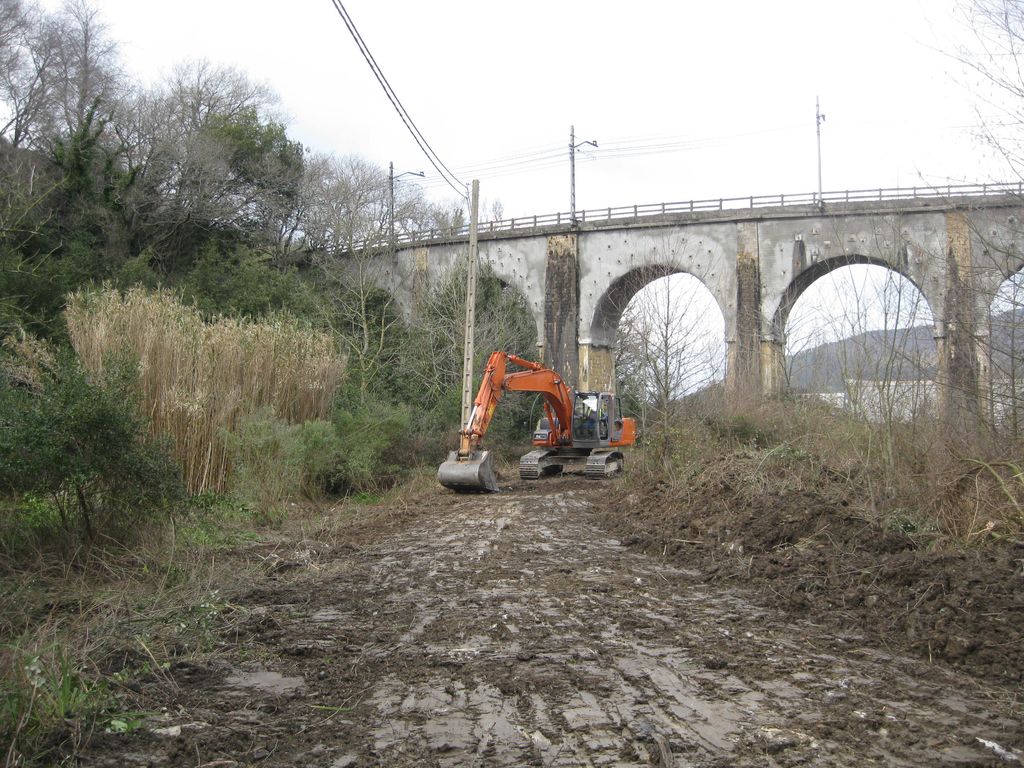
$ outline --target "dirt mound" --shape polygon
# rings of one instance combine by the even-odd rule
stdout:
[[[685,483],[625,486],[594,501],[601,523],[631,545],[666,556],[679,565],[700,570],[708,582],[742,586],[755,590],[766,605],[788,609],[813,621],[855,632],[886,648],[912,652],[929,660],[944,660],[988,680],[1019,687],[1024,678],[1024,548],[1014,543],[989,540],[983,545],[960,549],[915,530],[913,523],[898,516],[873,515],[857,481],[822,469],[817,478],[802,477],[762,453],[738,451],[708,464]]]

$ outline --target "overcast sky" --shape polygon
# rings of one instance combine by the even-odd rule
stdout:
[[[960,68],[948,53],[966,32],[954,22],[955,2],[922,0],[671,2],[484,2],[465,0],[344,0],[344,5],[393,88],[441,159],[466,182],[479,177],[484,200],[501,200],[506,217],[569,210],[568,133],[574,123],[578,140],[595,139],[600,148],[577,154],[577,209],[706,198],[814,191],[816,187],[815,96],[826,117],[822,133],[823,187],[830,190],[993,179],[1000,173],[974,138],[977,118],[969,91],[957,83]],[[154,82],[184,59],[200,58],[237,67],[278,92],[292,136],[316,151],[361,155],[385,167],[393,160],[397,172],[427,170],[426,180],[406,178],[402,183],[421,183],[430,196],[453,198],[406,131],[329,0],[178,0],[172,3],[95,0],[112,36],[121,42],[127,68],[144,82]]]

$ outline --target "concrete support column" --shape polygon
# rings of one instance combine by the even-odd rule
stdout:
[[[579,345],[579,356],[580,374],[577,388],[581,391],[616,391],[615,362],[614,351],[611,347],[596,345],[584,342]]]
[[[987,350],[980,349],[976,337],[977,328],[972,275],[973,269],[969,223],[963,213],[954,211],[946,214],[947,247],[946,270],[945,315],[941,323],[942,332],[936,334],[938,361],[937,379],[940,416],[951,433],[969,439],[977,434],[980,412],[980,361]]]
[[[566,382],[575,387],[579,386],[579,348],[578,341],[579,293],[578,244],[576,234],[550,236],[547,240],[545,280],[544,333],[542,345],[543,364],[562,374]]]
[[[737,405],[746,401],[755,401],[761,399],[761,325],[759,249],[757,222],[739,222],[737,226],[736,328],[728,341],[726,387],[730,400]]]
[[[786,387],[785,354],[785,343],[772,337],[764,337],[761,342],[760,349],[760,368],[761,394],[764,399],[775,399],[780,397],[785,393]]]

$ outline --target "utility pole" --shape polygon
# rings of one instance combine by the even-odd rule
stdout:
[[[572,226],[576,225],[575,175],[575,153],[577,148],[584,145],[590,145],[596,148],[598,145],[596,141],[589,140],[578,143],[575,140],[574,126],[570,125],[570,132],[569,153],[570,157],[570,222]]]
[[[468,427],[473,403],[472,395],[476,285],[477,281],[478,241],[479,180],[473,179],[472,184],[470,206],[470,222],[466,306],[464,330],[465,334],[464,343],[463,378],[461,422],[464,427]]]
[[[821,148],[821,125],[825,120],[825,115],[820,112],[820,102],[816,95],[816,122],[817,144],[817,160],[818,182],[818,204],[823,209],[824,205],[822,191]]]

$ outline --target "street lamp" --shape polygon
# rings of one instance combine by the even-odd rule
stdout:
[[[819,100],[816,95],[816,122],[817,144],[817,159],[818,181],[818,204],[820,209],[824,210],[824,203],[822,189],[821,154],[821,125],[825,120],[825,115],[821,113]]]
[[[575,181],[575,153],[578,147],[586,145],[590,145],[596,148],[598,145],[596,141],[590,140],[582,141],[578,143],[575,140],[574,126],[570,125],[570,132],[569,152],[570,156],[570,186],[571,190],[570,199],[570,222],[572,226],[576,226]]]
[[[395,241],[395,230],[394,226],[395,208],[395,182],[402,177],[408,175],[424,177],[424,171],[408,171],[395,175],[393,162],[389,162],[389,240],[393,245]]]

